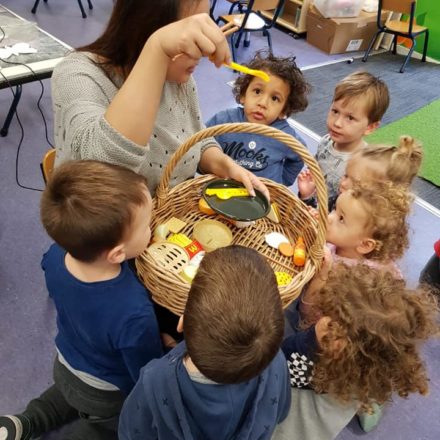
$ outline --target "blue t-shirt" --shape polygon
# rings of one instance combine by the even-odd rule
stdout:
[[[65,251],[54,243],[43,257],[42,263],[49,295],[53,299],[57,312],[57,321],[58,333],[55,340],[57,348],[71,367],[113,384],[127,395],[139,377],[140,369],[152,359],[162,356],[162,348],[158,326],[151,301],[146,290],[129,267],[126,261],[121,266],[121,272],[113,279],[100,282],[82,282],[69,273],[65,265]]]
[[[264,177],[287,186],[292,185],[303,166],[303,160],[285,144],[266,136],[249,133],[229,133],[217,136],[216,139],[225,153],[241,166],[257,175],[259,177]],[[242,106],[222,111],[213,116],[206,124],[207,127],[225,123],[247,122]],[[305,145],[304,141],[288,123],[286,119],[277,119],[270,126],[295,137],[298,141]]]

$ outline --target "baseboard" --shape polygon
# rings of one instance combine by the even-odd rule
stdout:
[[[403,46],[399,45],[397,47],[397,52],[399,55],[403,55],[405,56],[408,54],[409,50],[409,49]],[[422,58],[422,54],[414,51],[411,58],[414,58],[419,60]],[[430,57],[426,57],[426,61],[437,64],[440,64],[440,61]]]

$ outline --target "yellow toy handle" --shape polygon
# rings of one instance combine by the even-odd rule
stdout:
[[[270,76],[265,72],[260,70],[252,69],[234,62],[229,63],[231,64],[223,64],[226,66],[234,70],[240,71],[240,72],[261,78],[262,79],[266,82],[270,82]]]
[[[206,195],[210,196],[214,195],[218,197],[219,199],[223,200],[227,200],[231,198],[232,197],[241,197],[250,196],[250,195],[247,189],[243,188],[208,188],[205,192]]]

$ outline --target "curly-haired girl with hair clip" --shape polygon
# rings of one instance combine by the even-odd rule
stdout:
[[[361,260],[371,266],[387,266],[395,275],[401,276],[394,261],[402,257],[409,244],[407,217],[409,213],[412,200],[411,194],[403,187],[384,182],[368,186],[355,183],[352,188],[342,193],[337,199],[335,209],[328,215],[327,242],[333,245],[332,250],[335,260],[341,260],[348,264],[356,264]]]
[[[243,106],[227,109],[216,114],[206,123],[207,127],[224,123],[251,122],[270,126],[296,137],[301,143],[306,144],[303,140],[288,123],[286,118],[294,113],[305,110],[308,104],[307,95],[310,88],[301,71],[295,63],[295,57],[279,58],[270,53],[259,51],[248,65],[249,68],[264,71],[271,77],[269,82],[250,75],[242,75],[237,78],[233,92],[237,103]],[[264,136],[248,133],[228,133],[216,137],[224,152],[241,166],[261,177],[268,178],[288,186],[292,185],[303,166],[303,162],[299,156],[283,143]]]
[[[300,311],[296,308],[296,320],[293,333],[284,340],[282,347],[287,359],[292,387],[310,387],[318,394],[326,393],[337,402],[351,406],[354,400],[363,411],[371,411],[373,406],[390,400],[394,393],[406,398],[410,393],[428,394],[428,378],[420,353],[420,345],[433,335],[438,335],[438,306],[433,295],[422,290],[409,290],[402,279],[397,280],[389,271],[372,268],[362,263],[353,267],[340,263],[335,263],[327,279],[313,297],[313,305],[319,317],[314,322],[305,325],[301,320]],[[317,424],[331,425],[335,420],[317,420]],[[285,424],[292,426],[294,415],[289,416]],[[333,438],[337,433],[334,427],[333,433],[319,439]],[[330,414],[320,414],[324,419],[329,418]],[[344,427],[338,426],[339,431]]]
[[[356,149],[351,155],[347,162],[344,174],[340,180],[339,184],[338,193],[336,196],[329,194],[329,200],[328,205],[330,210],[334,209],[335,203],[338,195],[353,186],[353,183],[361,183],[366,184],[378,182],[390,182],[394,184],[409,187],[417,174],[421,165],[423,153],[421,142],[408,135],[401,135],[398,145],[376,144],[367,144]],[[315,192],[315,185],[312,179],[308,182],[310,192]],[[312,206],[316,206],[316,199],[310,198],[307,203]]]
[[[370,144],[356,150],[352,155],[347,164],[345,174],[341,180],[339,188],[340,193],[353,186],[353,182],[360,182],[364,183],[378,181],[388,181],[399,185],[410,186],[413,180],[417,174],[422,162],[422,146],[420,142],[408,135],[404,135],[400,137],[398,145],[375,144]]]

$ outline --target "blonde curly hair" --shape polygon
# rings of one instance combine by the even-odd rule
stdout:
[[[376,242],[375,249],[364,256],[368,259],[386,261],[393,261],[403,256],[404,252],[409,247],[408,228],[407,217],[410,211],[413,196],[406,188],[400,185],[394,185],[389,182],[378,182],[369,185],[358,183],[354,183],[353,189],[349,190],[352,197],[360,202],[368,215],[368,221],[366,227],[370,231],[370,235]]]
[[[411,136],[405,135],[400,137],[398,145],[373,144],[369,144],[354,151],[350,160],[356,160],[364,158],[379,162],[384,166],[384,175],[379,175],[377,170],[368,170],[374,179],[379,180],[387,180],[397,184],[409,186],[417,174],[421,165],[423,155],[422,144]],[[368,168],[368,162],[364,165]]]
[[[348,402],[357,399],[365,409],[369,409],[372,402],[382,403],[388,400],[395,391],[403,398],[415,392],[425,395],[428,391],[428,380],[425,368],[419,352],[420,344],[432,336],[439,335],[438,318],[438,305],[434,296],[424,290],[409,290],[403,280],[398,280],[388,271],[375,269],[363,264],[348,267],[342,263],[336,263],[324,287],[320,289],[314,299],[314,305],[323,315],[331,318],[328,329],[321,342],[313,372],[312,383],[315,391],[329,393],[341,401]],[[342,345],[334,345],[341,341]]]

